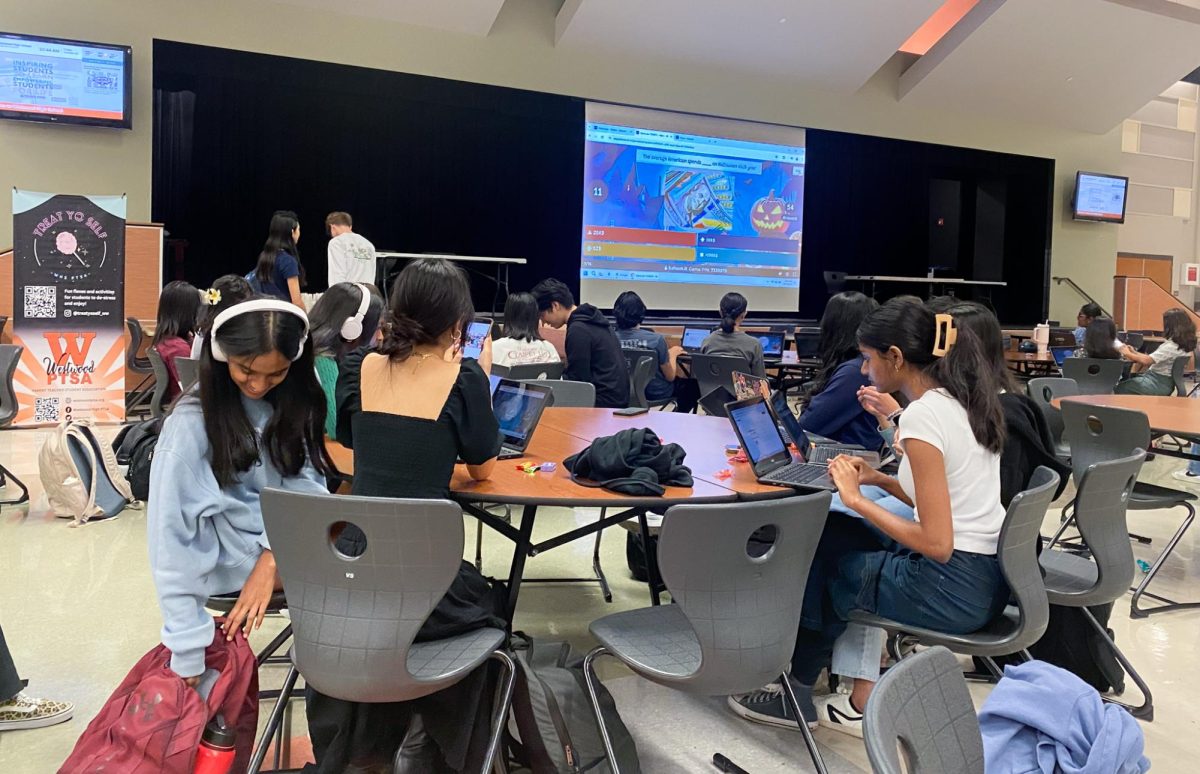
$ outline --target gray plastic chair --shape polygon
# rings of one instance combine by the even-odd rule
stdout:
[[[701,396],[700,404],[708,414],[721,417],[726,417],[725,403],[735,400],[732,390],[734,372],[750,372],[750,363],[742,357],[723,355],[708,355],[696,353],[691,355],[691,376],[697,380]]]
[[[592,383],[555,379],[531,379],[524,382],[549,387],[552,393],[552,407],[574,407],[591,408],[595,407],[595,387]]]
[[[909,625],[861,611],[851,612],[851,621],[896,632],[927,645],[941,645],[959,653],[980,657],[997,678],[1002,675],[992,658],[1022,652],[1039,640],[1045,632],[1049,619],[1049,607],[1038,564],[1037,547],[1039,531],[1059,483],[1059,476],[1049,468],[1039,467],[1033,473],[1028,488],[1015,496],[1008,506],[999,537],[997,556],[1003,576],[1016,600],[984,628],[969,634],[951,634]]]
[[[651,401],[645,395],[646,388],[652,379],[657,365],[657,357],[654,352],[650,352],[635,350],[627,350],[623,352],[630,377],[630,407],[648,408],[666,405],[671,402],[671,399]]]
[[[1178,357],[1174,360],[1172,366],[1172,377],[1175,388],[1176,395],[1180,397],[1188,397],[1189,391],[1184,376],[1187,363],[1192,356],[1189,354]]]
[[[1147,416],[1138,411],[1066,401],[1062,405],[1067,438],[1073,449],[1072,476],[1078,488],[1084,474],[1094,463],[1124,458],[1138,450],[1151,449],[1151,432]],[[1196,495],[1190,492],[1137,481],[1128,502],[1128,510],[1153,510],[1180,507],[1186,510],[1184,519],[1133,593],[1130,610],[1131,617],[1140,618],[1162,611],[1200,607],[1200,602],[1180,603],[1146,591],[1161,567],[1194,521]],[[1054,547],[1067,527],[1075,521],[1071,511],[1075,503],[1070,503],[1064,508],[1062,523],[1049,544]],[[1139,605],[1144,595],[1163,604],[1148,608]],[[1140,543],[1149,544],[1150,540],[1133,535]]]
[[[0,382],[0,428],[8,428],[15,419],[19,408],[14,386],[14,375],[24,351],[22,346],[10,344],[0,344],[0,374],[3,374],[3,382]],[[21,491],[19,498],[0,500],[0,505],[25,503],[29,499],[27,486],[6,467],[0,464],[0,486],[6,486],[10,483],[15,484]]]
[[[198,381],[198,359],[189,357],[176,357],[175,363],[179,378],[181,389],[186,392]]]
[[[266,751],[266,745],[280,721],[299,673],[312,688],[340,700],[369,703],[406,701],[424,697],[455,684],[492,657],[507,670],[482,772],[489,772],[493,766],[514,686],[515,670],[511,657],[501,649],[505,638],[503,629],[483,628],[446,639],[413,643],[418,631],[456,576],[464,552],[462,508],[448,501],[321,495],[266,489],[262,495],[262,514],[287,597],[293,631],[292,662],[280,701],[275,705],[249,770],[257,773]],[[342,520],[356,524],[366,536],[366,550],[358,557],[345,557],[335,549],[329,529]]]
[[[153,374],[153,368],[148,356],[142,356],[138,354],[147,336],[138,318],[128,317],[125,322],[127,332],[130,340],[126,356],[126,368],[142,377],[137,386],[131,390],[127,390],[126,403],[127,412],[133,411],[149,400],[152,394],[152,387],[146,387]]]
[[[155,383],[150,403],[151,416],[157,418],[163,416],[166,391],[171,379],[163,359],[156,349],[152,347],[146,351],[151,364],[155,379]]]
[[[979,723],[961,667],[952,653],[943,647],[934,647],[903,659],[887,671],[874,688],[863,715],[863,734],[869,760],[874,774],[984,774],[984,751]]]
[[[802,717],[786,675],[797,637],[803,596],[811,563],[824,526],[832,496],[825,492],[787,499],[729,505],[678,505],[666,510],[659,538],[658,559],[661,577],[676,603],[621,612],[592,621],[590,631],[600,644],[584,658],[584,673],[613,774],[617,774],[612,746],[599,708],[594,661],[603,654],[615,656],[638,675],[666,687],[701,695],[743,694],[779,679],[795,718]],[[747,542],[757,529],[770,525],[777,527],[775,543],[765,554],[755,559],[747,554]],[[818,772],[827,771],[806,723],[797,722]]]
[[[1030,398],[1038,405],[1047,421],[1055,445],[1054,454],[1065,461],[1070,461],[1071,453],[1069,445],[1063,437],[1064,425],[1061,411],[1052,405],[1053,400],[1080,394],[1077,383],[1072,379],[1057,377],[1042,377],[1029,380],[1027,391]]]
[[[1063,377],[1076,380],[1079,393],[1083,395],[1100,394],[1112,394],[1124,371],[1124,360],[1080,357],[1065,358],[1062,368]]]
[[[560,361],[555,363],[523,364],[507,367],[494,364],[491,369],[491,374],[500,376],[516,381],[533,380],[537,379],[546,380],[558,380],[562,375],[566,365]]]
[[[1136,717],[1150,721],[1154,716],[1153,699],[1149,688],[1103,627],[1093,616],[1088,607],[1113,602],[1126,592],[1135,572],[1133,552],[1127,534],[1126,518],[1137,476],[1145,458],[1145,451],[1139,448],[1131,456],[1092,463],[1078,479],[1075,517],[1090,558],[1072,552],[1051,548],[1044,549],[1040,556],[1048,599],[1051,604],[1079,608],[1093,629],[1109,647],[1121,665],[1144,695],[1143,703],[1138,707],[1122,704]]]

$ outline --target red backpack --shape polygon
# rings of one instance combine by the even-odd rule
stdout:
[[[204,727],[216,714],[222,714],[225,724],[236,729],[236,759],[230,771],[247,770],[257,729],[258,709],[258,677],[255,656],[245,638],[238,635],[231,643],[217,635],[206,651],[206,667],[220,672],[206,701],[169,668],[171,652],[161,643],[140,659],[79,738],[71,754],[59,770],[59,774],[78,774],[86,772],[120,772],[124,774],[191,774]]]

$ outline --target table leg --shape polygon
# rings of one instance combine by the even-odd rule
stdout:
[[[639,508],[637,513],[643,544],[644,554],[646,558],[648,583],[652,606],[659,606],[661,601],[658,590],[661,583],[656,550],[651,551],[651,537],[647,522],[645,509]]]
[[[536,505],[530,504],[523,507],[519,534],[514,543],[514,550],[508,583],[508,597],[505,617],[511,630],[515,612],[524,568],[531,543],[531,538],[537,507]]]

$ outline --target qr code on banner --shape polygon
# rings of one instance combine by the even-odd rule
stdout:
[[[34,414],[34,423],[48,423],[52,422],[56,423],[60,421],[60,397],[39,397],[35,399]]]
[[[51,319],[56,316],[56,286],[24,286],[24,317],[36,319],[41,318]]]

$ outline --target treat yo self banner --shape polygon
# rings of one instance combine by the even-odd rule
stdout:
[[[54,424],[66,420],[89,419],[99,422],[123,422],[125,415],[125,358],[124,309],[126,197],[35,193],[13,188],[13,343],[25,347],[13,380],[19,408],[15,424],[21,426]]]

